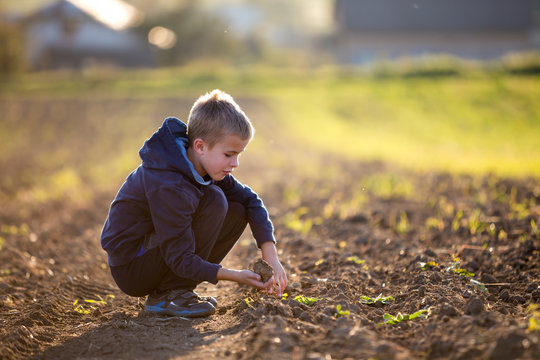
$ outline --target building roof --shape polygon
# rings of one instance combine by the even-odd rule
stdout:
[[[131,5],[121,0],[58,0],[41,8],[27,18],[27,22],[47,20],[55,20],[59,18],[66,19],[97,21],[102,23],[108,27],[115,30],[121,30],[137,24],[142,20],[142,13]]]
[[[437,30],[441,31],[456,30],[523,30],[532,27],[532,11],[531,2],[526,0],[391,0],[336,0],[336,19],[342,30],[357,31],[418,30]]]

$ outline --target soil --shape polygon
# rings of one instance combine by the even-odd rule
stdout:
[[[271,266],[265,261],[263,259],[259,259],[254,263],[253,267],[253,271],[261,276],[261,280],[264,284],[265,283],[273,276],[273,270]]]
[[[411,172],[379,163],[344,162],[331,157],[324,160],[332,165],[339,177],[316,179],[295,173],[296,197],[290,197],[291,179],[271,180],[260,192],[274,221],[280,257],[290,280],[283,300],[236,283],[201,284],[196,291],[201,295],[216,297],[219,304],[216,314],[201,320],[150,316],[141,311],[145,299],[128,296],[119,291],[112,280],[98,239],[114,190],[96,191],[82,203],[63,199],[23,204],[4,198],[0,213],[0,359],[115,359],[122,358],[145,359],[413,359],[540,359],[540,330],[529,324],[540,321],[540,314],[529,306],[540,303],[540,180]],[[222,265],[233,268],[246,268],[261,255],[247,231]],[[400,184],[405,180],[416,190],[410,193],[391,185],[389,191],[373,186],[364,190],[365,176]],[[384,325],[384,315],[411,314],[426,309],[424,317]],[[395,298],[387,304],[361,304],[360,296],[379,296]],[[300,295],[319,299],[309,306],[294,299]],[[13,159],[12,170],[19,160]]]

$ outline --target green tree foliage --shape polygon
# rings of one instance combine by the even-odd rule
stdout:
[[[163,26],[173,31],[177,38],[175,45],[171,49],[159,51],[159,61],[161,65],[176,65],[184,63],[194,59],[202,58],[223,59],[232,58],[238,56],[243,50],[241,41],[228,32],[228,26],[224,21],[199,9],[196,4],[188,3],[170,12],[162,14],[157,14],[145,21],[140,30],[147,32],[154,26]]]

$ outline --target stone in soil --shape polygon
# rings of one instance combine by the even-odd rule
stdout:
[[[265,261],[262,259],[258,259],[255,263],[253,267],[253,271],[261,276],[261,280],[264,284],[265,283],[273,276],[273,270],[271,266]]]

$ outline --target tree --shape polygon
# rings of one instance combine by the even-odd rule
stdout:
[[[0,12],[0,74],[5,75],[20,72],[26,69],[26,64],[24,58],[24,43],[22,29],[17,25],[5,22],[2,18],[2,14]]]
[[[157,14],[150,18],[141,26],[141,30],[147,32],[155,26],[162,26],[171,30],[175,33],[177,39],[175,45],[168,50],[162,50],[160,53],[160,61],[162,65],[175,65],[183,63],[193,59],[209,57],[216,58],[230,58],[238,55],[243,51],[241,42],[232,34],[227,32],[227,25],[223,20],[204,12],[198,8],[196,4],[188,3],[185,5],[165,14]]]

